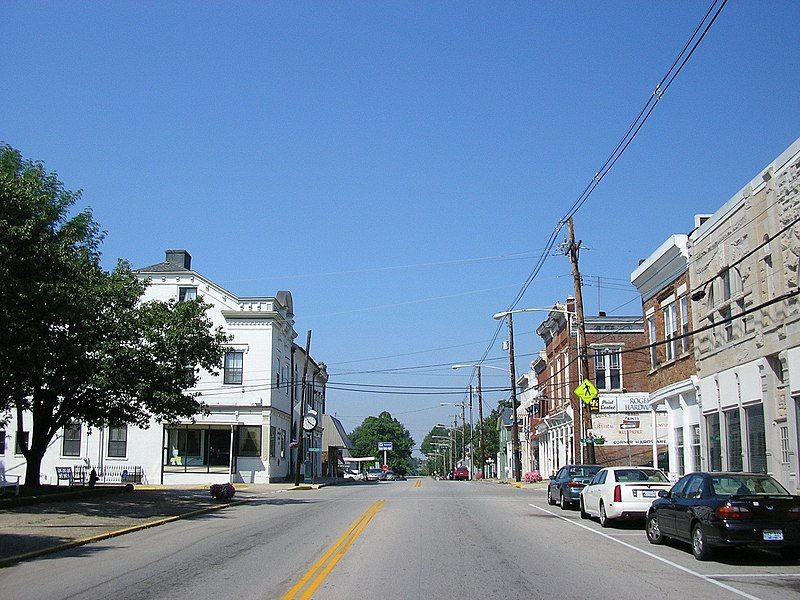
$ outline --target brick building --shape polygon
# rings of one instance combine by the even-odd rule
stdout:
[[[589,374],[582,373],[578,353],[578,332],[574,317],[575,304],[573,298],[567,298],[566,308],[556,305],[536,331],[544,341],[547,367],[542,380],[545,397],[542,402],[542,420],[537,429],[541,470],[547,474],[565,464],[585,461],[587,457],[582,439],[595,439],[603,442],[595,444],[596,462],[607,465],[651,462],[654,425],[649,416],[647,385],[648,359],[643,322],[641,316],[611,316],[604,314],[585,317],[586,343],[589,361]],[[594,382],[599,392],[599,411],[592,414],[592,432],[582,432],[579,424],[582,407],[573,391],[585,377]],[[656,424],[656,431],[666,433],[666,416]],[[659,443],[665,443],[660,434],[655,437]]]
[[[660,413],[666,413],[667,420],[668,453],[663,453],[653,442],[652,451],[652,463],[676,478],[701,467],[700,410],[697,391],[698,384],[691,332],[691,307],[688,267],[688,235],[673,235],[640,264],[631,274],[631,281],[642,296],[642,306],[648,347],[647,384],[652,420],[657,420]],[[700,224],[702,217],[697,217],[696,225]]]

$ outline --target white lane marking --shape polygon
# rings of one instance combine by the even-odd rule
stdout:
[[[545,512],[566,522],[579,527],[608,539],[673,567],[733,593],[751,600],[761,600],[757,597],[753,596],[735,588],[678,564],[647,551],[641,549],[633,545],[591,528],[583,524],[564,517],[544,508],[529,503],[529,506]]]
[[[800,573],[782,573],[774,574],[770,573],[754,574],[745,574],[728,573],[724,574],[715,574],[707,575],[707,577],[714,578],[731,578],[754,577],[800,577]]]
[[[628,536],[636,536],[641,537],[644,535],[643,532],[639,532],[635,533],[621,533],[607,534],[613,537]]]

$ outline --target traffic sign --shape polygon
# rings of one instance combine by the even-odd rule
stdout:
[[[620,429],[640,429],[640,421],[637,419],[624,419],[620,425]]]
[[[588,379],[584,379],[582,383],[575,388],[574,392],[585,404],[591,404],[593,399],[597,397],[598,391],[594,384]]]
[[[322,452],[322,448],[314,447],[308,448],[307,452]]]
[[[392,451],[393,447],[393,443],[391,442],[379,442],[378,445],[378,450],[381,451]]]
[[[381,468],[384,471],[388,471],[389,469],[389,468],[388,464],[383,464]]]

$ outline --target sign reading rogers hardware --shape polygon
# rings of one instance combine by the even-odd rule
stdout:
[[[608,394],[602,392],[599,396],[599,412],[650,412],[649,394],[633,393]]]

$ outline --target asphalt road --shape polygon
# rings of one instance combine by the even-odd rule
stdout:
[[[308,598],[326,599],[611,598],[616,600],[670,597],[787,599],[800,596],[800,567],[769,553],[747,552],[721,554],[718,561],[703,563],[695,561],[686,545],[650,546],[639,523],[603,530],[596,521],[582,521],[576,511],[564,511],[546,504],[544,489],[522,489],[485,482],[453,482],[424,479],[283,493],[222,510],[54,554],[0,570],[0,596],[21,600],[162,598],[194,600]]]

